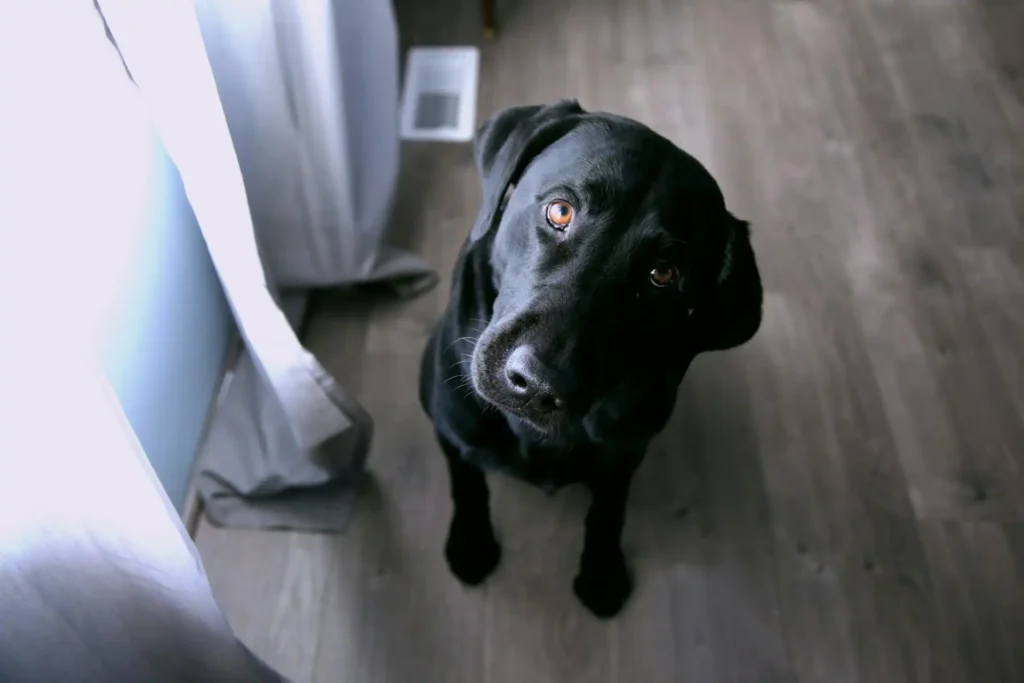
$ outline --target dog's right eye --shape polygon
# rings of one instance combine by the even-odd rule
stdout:
[[[546,218],[549,224],[554,228],[558,230],[565,230],[572,220],[574,213],[572,206],[565,201],[561,200],[554,200],[547,205],[546,214]]]
[[[678,278],[678,272],[674,265],[666,263],[658,263],[651,271],[649,275],[650,282],[656,287],[663,288],[673,283]]]

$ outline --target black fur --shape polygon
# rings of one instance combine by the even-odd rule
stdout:
[[[480,127],[475,142],[476,161],[483,185],[483,205],[455,266],[449,305],[427,344],[421,366],[420,401],[432,420],[449,468],[454,511],[444,552],[451,569],[466,584],[480,584],[498,564],[501,552],[491,524],[485,470],[494,469],[516,476],[550,491],[580,481],[593,493],[585,524],[585,546],[573,588],[581,602],[600,618],[617,614],[631,593],[631,580],[620,545],[630,481],[651,439],[663,429],[674,408],[679,383],[697,353],[734,347],[748,341],[760,327],[762,289],[746,223],[729,214],[717,183],[699,162],[642,124],[622,117],[583,111],[575,101],[515,108],[499,112]],[[546,208],[552,199],[568,202],[574,213],[564,231],[548,222]],[[657,286],[650,278],[653,269],[677,275],[667,286]]]

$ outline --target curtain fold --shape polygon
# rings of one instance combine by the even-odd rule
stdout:
[[[212,424],[196,481],[210,519],[218,525],[332,531],[344,529],[357,493],[372,438],[373,420],[354,397],[303,347],[295,332],[303,314],[309,288],[381,281],[392,282],[400,295],[415,295],[435,285],[437,275],[415,255],[385,245],[398,169],[398,73],[397,32],[390,2],[378,0],[97,0],[113,38],[179,172],[246,346]]]

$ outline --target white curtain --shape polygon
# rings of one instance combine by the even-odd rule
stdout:
[[[156,683],[282,680],[238,642],[212,596],[199,556],[153,472],[100,368],[96,348],[109,314],[110,292],[118,285],[121,244],[101,244],[112,232],[99,222],[130,225],[139,187],[105,168],[108,163],[140,168],[138,157],[151,150],[117,147],[119,139],[147,140],[149,123],[91,0],[38,0],[0,4],[0,219],[0,469],[0,681],[74,681],[82,683],[145,681]],[[211,211],[223,220],[232,220],[231,193],[240,194],[240,183],[214,161],[211,170],[229,202]],[[235,277],[259,277],[243,260],[226,268]],[[167,40],[188,39],[169,23]],[[230,152],[230,147],[213,140],[213,154]],[[117,124],[133,127],[118,136]]]
[[[211,681],[281,680],[237,641],[212,596],[201,562],[102,375],[94,352],[108,312],[98,291],[117,287],[120,277],[104,250],[124,250],[121,244],[97,244],[96,221],[132,222],[120,214],[139,188],[113,185],[101,167],[141,152],[115,148],[111,107],[131,108],[132,140],[155,128],[177,167],[246,345],[246,361],[212,430],[222,448],[212,449],[200,483],[209,513],[219,522],[242,525],[332,529],[341,527],[369,444],[371,422],[361,408],[302,346],[286,313],[296,313],[282,289],[387,279],[408,295],[437,280],[424,263],[384,245],[397,162],[397,61],[394,18],[387,0],[197,1],[199,11],[187,0],[25,0],[0,6],[0,258],[0,622],[0,681]]]
[[[247,347],[210,431],[197,482],[210,520],[223,525],[332,531],[344,528],[357,493],[372,435],[372,419],[302,345],[293,332],[303,316],[307,288],[380,280],[391,282],[398,294],[412,296],[436,284],[436,275],[417,257],[385,245],[398,167],[398,73],[397,32],[390,0],[193,0],[98,0],[130,75],[136,82],[181,176]]]

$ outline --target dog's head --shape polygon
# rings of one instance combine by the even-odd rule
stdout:
[[[595,441],[647,438],[663,426],[673,407],[679,381],[698,352],[738,346],[752,337],[760,325],[762,289],[746,223],[730,215],[717,183],[699,162],[641,123],[614,115],[584,112],[575,101],[545,106],[517,107],[501,111],[483,124],[475,139],[475,155],[483,186],[483,204],[470,237],[471,248],[488,248],[496,295],[489,321],[472,355],[471,376],[477,394],[506,413],[545,433],[580,430]]]

